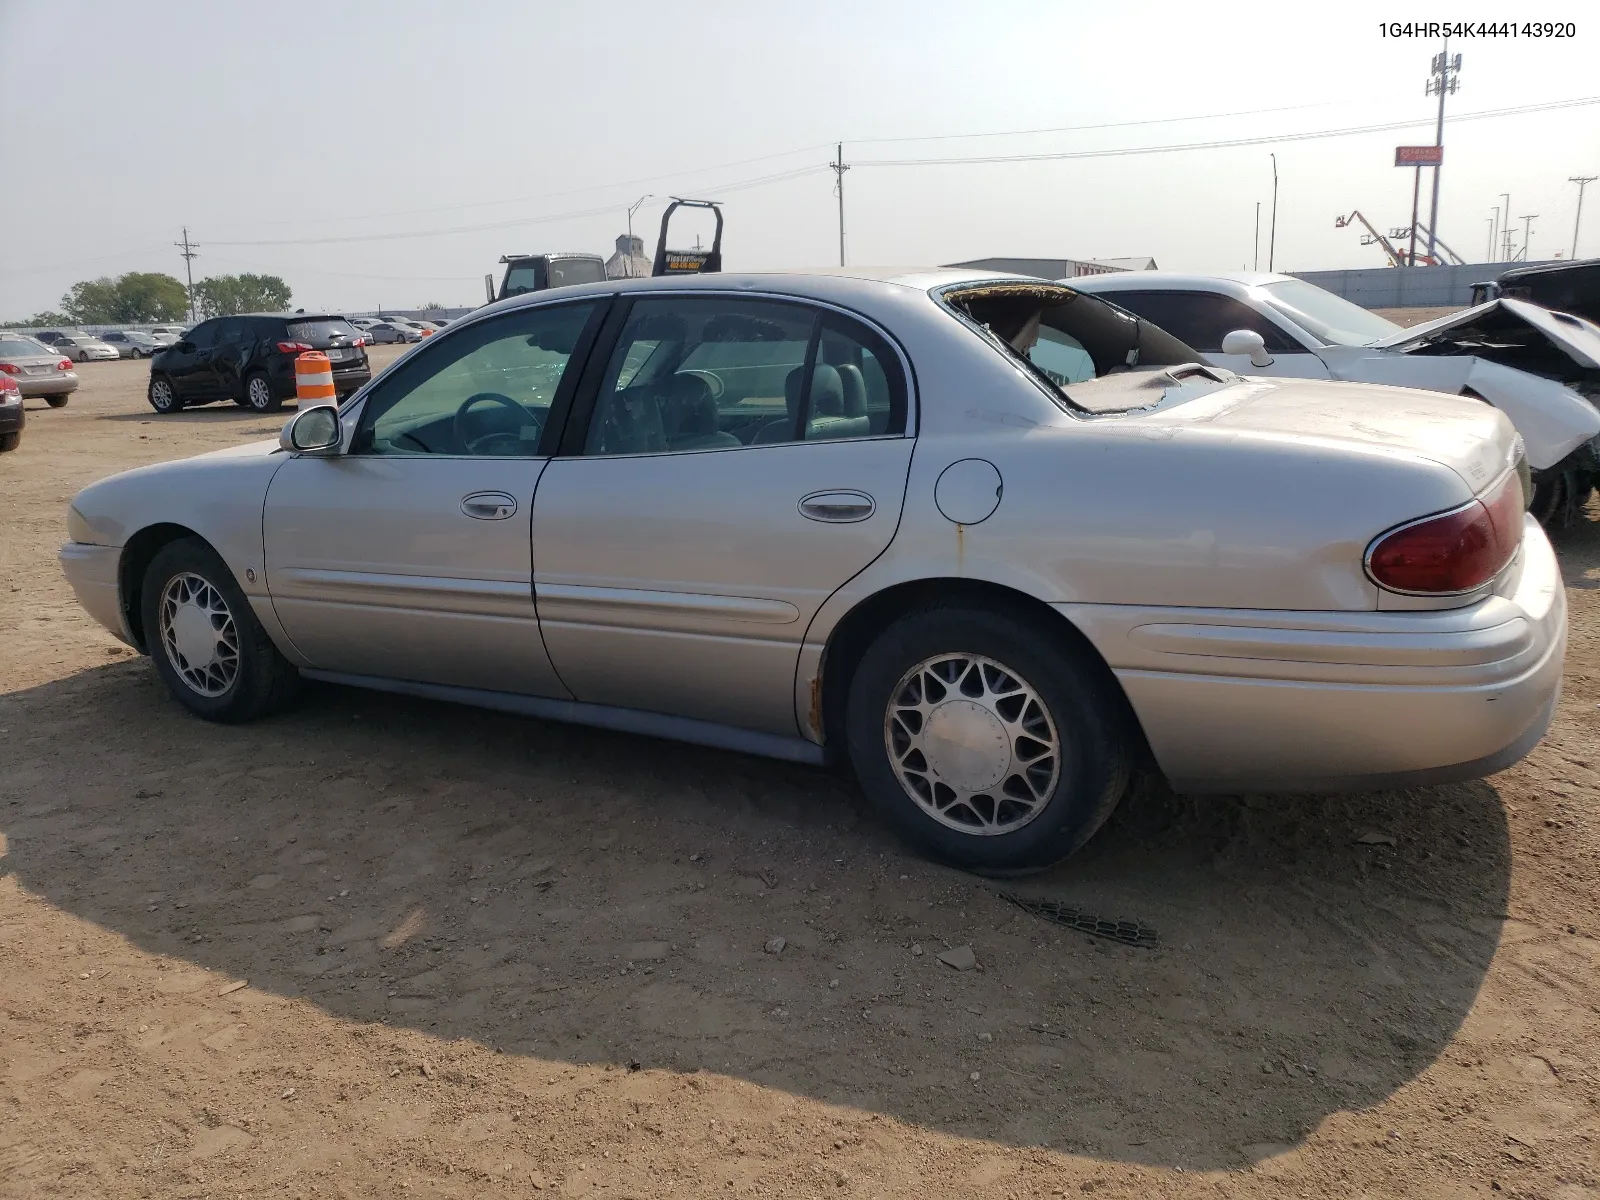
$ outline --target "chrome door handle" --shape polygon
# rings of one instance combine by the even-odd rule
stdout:
[[[809,519],[826,523],[850,523],[862,521],[871,517],[875,511],[875,502],[871,496],[861,492],[849,490],[813,492],[800,500],[798,507],[801,515]]]
[[[507,493],[495,491],[485,491],[468,495],[461,501],[461,510],[466,516],[481,520],[501,520],[508,519],[516,513],[518,507],[516,499]]]

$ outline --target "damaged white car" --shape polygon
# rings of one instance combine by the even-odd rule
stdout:
[[[1563,526],[1572,520],[1600,480],[1600,328],[1582,318],[1520,300],[1501,298],[1407,329],[1323,289],[1288,275],[1244,272],[1206,276],[1142,270],[1063,280],[1074,289],[1103,297],[1162,328],[1205,355],[1209,362],[1246,375],[1285,376],[1387,384],[1474,396],[1506,412],[1522,435],[1537,488],[1533,511],[1546,525]]]

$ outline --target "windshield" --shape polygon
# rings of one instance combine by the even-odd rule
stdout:
[[[1264,285],[1260,289],[1269,305],[1327,345],[1369,346],[1400,331],[1401,327],[1343,298],[1301,280],[1288,280]]]

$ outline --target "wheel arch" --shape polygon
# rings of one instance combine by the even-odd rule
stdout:
[[[1138,761],[1147,764],[1153,760],[1143,728],[1121,684],[1099,650],[1075,624],[1048,603],[1015,588],[985,580],[962,577],[935,577],[898,582],[860,601],[842,617],[829,633],[812,690],[812,726],[820,730],[828,755],[842,754],[844,709],[856,665],[871,643],[897,619],[925,607],[969,605],[1008,613],[1066,640],[1119,700],[1123,718],[1134,739]]]
[[[128,630],[140,650],[148,654],[149,648],[143,627],[140,598],[145,574],[154,558],[165,546],[189,536],[210,545],[203,536],[192,529],[178,523],[164,522],[144,527],[131,536],[124,545],[118,568],[118,586],[119,604]]]

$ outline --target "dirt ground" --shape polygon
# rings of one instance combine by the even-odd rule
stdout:
[[[1460,306],[1444,306],[1442,307],[1425,307],[1378,309],[1372,310],[1378,315],[1386,318],[1402,327],[1407,328],[1443,317],[1459,310]]]
[[[85,364],[83,387],[62,411],[33,400],[21,450],[0,457],[0,1189],[4,1197],[1056,1197],[1600,1197],[1600,917],[1595,796],[1600,757],[1600,522],[1560,537],[1573,616],[1566,693],[1552,734],[1524,763],[1483,783],[1315,799],[1254,795],[1194,800],[1144,785],[1083,854],[1015,890],[1154,929],[1154,948],[1091,939],[1007,903],[999,886],[913,859],[831,775],[786,764],[333,687],[313,687],[293,712],[238,729],[195,721],[166,696],[152,669],[81,613],[55,562],[72,493],[109,472],[274,434],[280,423],[222,405],[160,419],[145,406],[143,363]],[[936,955],[967,945],[978,966],[957,972]]]

